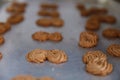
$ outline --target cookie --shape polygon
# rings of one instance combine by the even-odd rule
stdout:
[[[110,55],[117,57],[120,57],[120,44],[112,44],[108,46],[107,51]]]
[[[81,16],[86,17],[90,15],[90,12],[89,11],[85,9],[86,10],[82,10],[80,11],[81,15]]]
[[[62,27],[64,25],[64,21],[62,19],[58,18],[53,18],[52,20],[51,18],[52,24],[52,26],[57,27]]]
[[[11,25],[8,23],[6,23],[0,22],[0,34],[2,34],[6,32],[11,29]]]
[[[14,77],[10,80],[35,80],[37,79],[30,75],[19,75]]]
[[[109,63],[106,61],[99,60],[95,60],[90,62],[86,65],[86,71],[91,74],[101,76],[105,76],[109,74],[113,71],[113,65]]]
[[[45,18],[41,18],[43,19],[38,19],[36,22],[37,25],[39,26],[48,27],[52,25],[52,23],[51,19]]]
[[[55,4],[43,3],[42,5],[41,3],[41,8],[46,9],[57,9],[59,7]]]
[[[77,4],[77,9],[81,10],[85,10],[85,6],[82,4]]]
[[[32,36],[33,39],[39,41],[44,42],[42,41],[46,41],[50,38],[48,36],[49,34],[49,33],[41,31],[37,31],[39,32],[35,32]]]
[[[120,30],[113,28],[108,28],[104,30],[103,29],[102,35],[107,38],[112,39],[120,37],[119,36]]]
[[[49,40],[54,41],[61,41],[63,39],[62,34],[58,32],[54,32],[54,33],[49,34]]]
[[[110,15],[107,15],[102,17],[102,22],[108,23],[111,24],[117,23],[115,22],[117,21],[115,17]]]
[[[3,56],[1,52],[0,53],[0,60],[1,60]]]
[[[5,41],[4,37],[1,35],[0,36],[0,45],[2,45]]]
[[[26,56],[27,61],[35,63],[42,63],[46,60],[46,56],[47,52],[46,50],[39,49],[35,49],[29,52],[28,53]]]
[[[15,24],[17,24],[23,21],[24,19],[23,15],[19,14],[15,14],[11,15],[8,19],[7,22],[14,25]]]
[[[84,48],[90,48],[96,46],[98,43],[98,36],[95,32],[85,31],[87,32],[83,32],[80,34],[79,45]]]
[[[100,27],[100,21],[96,18],[89,18],[86,23],[85,29],[86,28],[88,30],[98,30]]]
[[[105,60],[103,61],[107,60],[107,56],[101,51],[97,50],[95,51],[88,51],[83,57],[83,61],[86,65],[87,64],[91,61],[98,60]]]
[[[51,77],[47,76],[43,76],[43,77],[38,78],[35,80],[55,80]]]
[[[68,58],[66,53],[64,51],[56,49],[52,50],[49,50],[47,53],[47,60],[50,62],[57,64],[59,64],[67,61]]]

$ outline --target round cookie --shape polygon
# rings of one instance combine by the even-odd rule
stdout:
[[[5,41],[4,37],[1,35],[0,36],[0,45],[2,45]]]
[[[62,34],[58,32],[54,32],[54,33],[49,34],[49,40],[54,41],[61,41],[63,39]]]
[[[90,61],[99,60],[105,60],[103,61],[107,60],[107,56],[101,51],[97,50],[98,51],[88,51],[83,57],[83,62],[86,64],[90,62]]]
[[[31,51],[26,55],[26,57],[27,61],[37,63],[42,63],[46,60],[46,56],[47,52],[46,50],[39,49],[35,49]]]
[[[19,75],[14,77],[10,80],[35,80],[37,79],[30,75]]]
[[[24,19],[23,15],[19,14],[15,14],[11,15],[8,19],[7,22],[14,25],[15,24],[17,24],[23,21]]]
[[[53,18],[52,20],[51,18],[52,24],[52,26],[56,27],[60,27],[64,25],[64,21],[62,19],[58,18]]]
[[[2,34],[6,32],[11,29],[11,25],[8,23],[6,23],[0,22],[0,34]]]
[[[86,24],[86,27],[84,27],[88,30],[98,30],[100,27],[100,22],[98,18],[97,17],[95,18],[91,17],[93,18],[89,18]]]
[[[105,76],[109,74],[113,71],[113,65],[109,63],[106,61],[99,60],[95,60],[90,62],[86,65],[86,71],[91,74],[101,76]]]
[[[107,51],[110,55],[117,57],[120,57],[120,44],[112,44],[108,46]]]
[[[37,25],[39,26],[48,27],[52,25],[52,23],[51,19],[45,18],[41,18],[43,19],[38,19],[36,22]]]
[[[110,38],[114,39],[112,38],[118,38],[119,36],[119,34],[120,30],[119,30],[112,28],[108,28],[104,30],[103,29],[102,35],[105,37],[110,39]]]
[[[58,64],[62,63],[67,61],[68,58],[66,53],[64,51],[56,49],[52,50],[49,50],[47,53],[47,60],[53,63]]]
[[[32,36],[33,39],[39,41],[43,42],[44,41],[48,40],[49,38],[49,33],[41,31],[37,31],[39,32],[35,32]]]
[[[88,31],[84,31],[86,32],[83,32],[80,34],[79,45],[84,48],[90,48],[96,46],[98,42],[98,35],[96,33]]]

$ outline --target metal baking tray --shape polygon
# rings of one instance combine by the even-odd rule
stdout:
[[[21,23],[17,25],[13,25],[11,30],[4,35],[5,39],[5,44],[0,46],[0,53],[1,51],[3,55],[3,59],[0,62],[0,80],[9,80],[13,77],[17,75],[24,74],[29,74],[37,77],[42,76],[50,76],[56,79],[57,80],[120,80],[120,59],[109,55],[106,52],[106,49],[110,44],[115,43],[120,44],[120,39],[113,40],[109,40],[107,39],[102,37],[101,33],[105,28],[110,27],[120,28],[120,10],[119,12],[120,5],[117,3],[113,1],[110,2],[105,4],[101,4],[94,2],[93,3],[89,1],[91,0],[86,0],[80,1],[88,7],[95,6],[108,8],[109,12],[109,14],[116,16],[117,20],[118,20],[116,24],[112,25],[108,24],[102,24],[100,30],[97,31],[97,32],[99,36],[99,42],[97,46],[97,47],[88,49],[82,48],[78,46],[79,36],[82,31],[85,31],[85,28],[84,28],[87,18],[80,16],[79,11],[75,8],[77,2],[79,1],[69,0],[25,0],[28,2],[28,6],[26,9],[26,13],[24,14],[25,20]],[[106,55],[108,55],[108,61],[113,64],[114,68],[113,72],[109,75],[103,77],[91,75],[85,71],[85,66],[82,61],[82,57],[84,53],[91,50],[99,50],[103,51]],[[58,12],[59,11],[61,15],[61,18],[64,20],[65,24],[62,28],[54,28],[52,27],[48,28],[38,27],[35,23],[35,21],[41,17],[36,14],[40,10],[39,5],[39,4],[43,2],[57,3],[59,6]],[[68,62],[61,64],[54,64],[47,62],[42,63],[40,64],[30,63],[26,61],[25,56],[27,53],[35,48],[50,49],[60,49],[65,51],[69,57]],[[33,40],[32,40],[31,36],[34,32],[42,30],[41,31],[53,32],[57,32],[55,31],[61,32],[64,38],[62,42],[49,42],[51,41],[45,42],[37,42]],[[9,16],[9,15],[5,10],[9,3],[5,3],[0,9],[0,21],[4,23]]]

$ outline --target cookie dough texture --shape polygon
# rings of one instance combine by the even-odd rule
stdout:
[[[39,49],[35,49],[31,51],[26,55],[26,57],[27,61],[37,63],[42,63],[46,60],[46,56],[47,52],[46,50]]]
[[[79,45],[84,48],[90,48],[96,46],[98,43],[98,35],[94,32],[88,31],[84,31],[86,32],[83,32],[80,34]]]
[[[48,61],[52,62],[53,63],[59,64],[67,61],[68,58],[65,52],[61,50],[55,49],[53,50],[49,50],[47,54],[47,57]]]
[[[117,57],[120,57],[120,44],[112,44],[108,46],[107,51],[110,55]]]

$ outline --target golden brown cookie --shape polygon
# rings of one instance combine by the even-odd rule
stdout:
[[[80,11],[81,15],[82,16],[86,17],[90,15],[90,12],[88,10],[84,9]]]
[[[44,41],[48,40],[49,39],[48,35],[49,37],[49,33],[41,31],[37,31],[39,32],[35,32],[32,36],[33,39],[39,41],[43,42]]]
[[[0,60],[1,60],[3,56],[1,52],[0,53]]]
[[[53,63],[59,64],[67,61],[68,58],[66,53],[64,51],[56,49],[52,50],[49,50],[47,53],[47,57],[48,61],[52,62]]]
[[[80,10],[85,10],[85,6],[82,4],[77,4],[77,8]]]
[[[90,62],[86,65],[86,71],[89,72],[89,73],[94,75],[105,76],[109,74],[113,71],[113,65],[107,62],[108,61],[99,60],[95,60]]]
[[[110,39],[110,38],[114,39],[112,38],[118,38],[119,36],[120,30],[112,28],[108,28],[104,30],[103,29],[102,35],[105,37]]]
[[[0,34],[2,34],[6,32],[11,29],[11,25],[8,23],[6,23],[0,22]]]
[[[53,18],[52,20],[51,18],[52,24],[52,26],[57,27],[62,27],[64,25],[64,21],[62,19],[58,18]]]
[[[42,76],[44,77],[37,78],[37,80],[55,80],[51,77],[47,76]]]
[[[38,15],[43,16],[50,16],[50,12],[47,10],[42,9],[42,10],[38,12]]]
[[[54,33],[49,34],[49,40],[54,41],[61,41],[63,39],[62,34],[58,32],[54,32]]]
[[[43,3],[42,5],[41,3],[41,8],[46,9],[57,9],[59,7],[55,4]]]
[[[83,62],[86,64],[90,62],[90,61],[99,60],[107,60],[107,56],[101,51],[97,50],[95,51],[88,51],[83,57]]]
[[[0,36],[0,45],[2,45],[5,41],[4,37],[1,35]]]
[[[8,18],[7,22],[11,24],[17,24],[23,21],[24,19],[23,15],[18,14],[14,14],[12,15]]]
[[[107,51],[110,55],[118,57],[120,57],[120,44],[112,44],[108,46]]]
[[[51,19],[45,18],[41,18],[43,19],[38,19],[36,22],[37,25],[39,26],[48,27],[52,25],[52,23]]]
[[[37,79],[30,75],[19,75],[14,77],[10,80],[35,80]]]
[[[84,48],[90,48],[96,46],[98,42],[98,36],[95,32],[85,31],[87,32],[82,32],[80,35],[79,45]]]
[[[27,61],[37,63],[42,63],[46,60],[46,56],[47,52],[46,50],[39,49],[35,49],[31,51],[26,55],[26,57]]]
[[[116,23],[117,20],[116,19],[114,16],[107,15],[102,17],[102,22],[113,24]]]
[[[91,17],[93,18],[89,18],[86,23],[86,27],[84,27],[88,30],[98,30],[100,27],[100,22],[98,18],[97,17],[95,18]]]

